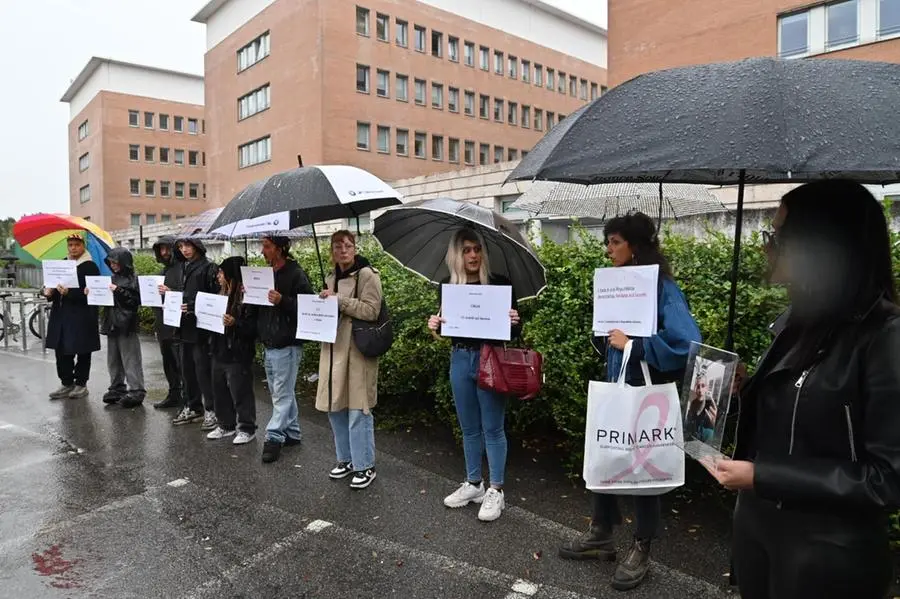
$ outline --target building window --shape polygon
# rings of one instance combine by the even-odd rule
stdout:
[[[356,69],[356,91],[363,93],[369,93],[370,83],[370,68],[369,66],[357,64]]]
[[[390,77],[390,72],[378,69],[376,73],[376,95],[380,97],[389,97]]]
[[[89,153],[85,153],[80,156],[78,162],[79,168],[79,172],[83,172],[89,168],[90,164],[90,158]]]
[[[182,166],[184,165],[184,150],[180,149],[176,149],[174,152],[174,164]]]
[[[900,0],[879,0],[878,27],[878,37],[887,37],[900,34]]]
[[[543,87],[543,69],[542,65],[535,64],[534,71],[534,84],[539,87]]]
[[[178,199],[184,199],[184,182],[175,182],[175,197]]]
[[[188,118],[188,133],[194,135],[198,135],[198,120],[194,118]]]
[[[90,185],[86,185],[79,188],[79,195],[80,203],[83,204],[89,202],[91,199],[91,194]]]
[[[238,120],[242,120],[270,108],[270,84],[266,85],[250,92],[238,99]]]
[[[133,196],[140,196],[140,179],[130,179],[130,194]]]
[[[507,154],[507,160],[509,161],[513,161],[518,159],[518,151],[517,149],[509,148]]]
[[[140,145],[130,144],[129,147],[129,160],[134,161],[139,161],[139,151]]]
[[[390,153],[390,127],[378,126],[377,129],[377,148],[379,153]]]
[[[139,111],[129,110],[128,113],[128,120],[129,126],[134,127],[139,127],[139,115],[140,117]]]
[[[479,114],[481,118],[485,119],[489,119],[489,108],[490,100],[489,96],[483,95],[483,94],[479,96]]]
[[[508,74],[510,78],[514,79],[518,79],[518,59],[514,56],[508,56]]]
[[[494,51],[494,69],[495,73],[499,75],[503,75],[503,66],[504,68],[503,60],[504,56],[502,52],[498,51]]]
[[[408,76],[397,74],[396,77],[396,100],[401,101],[408,102]]]
[[[415,103],[419,105],[425,105],[426,101],[426,89],[427,85],[425,81],[420,79],[414,79],[415,93]]]
[[[432,83],[432,107],[436,109],[443,109],[443,85],[441,84]]]
[[[153,129],[154,123],[154,112],[144,112],[144,127],[148,129]]]
[[[592,101],[596,100],[599,96],[598,88],[598,84],[592,82],[590,85],[590,97],[591,101]]]
[[[459,42],[458,38],[450,36],[452,37],[448,37],[448,57],[450,61],[457,62],[459,61]]]
[[[464,94],[464,114],[467,116],[474,116],[474,110],[475,96],[474,92],[466,91]]]
[[[423,53],[425,52],[426,38],[426,28],[416,25],[414,27],[414,32],[415,50]]]
[[[166,198],[170,197],[170,181],[160,181],[160,196]]]
[[[408,130],[404,129],[397,129],[396,134],[396,151],[397,155],[404,156],[408,156],[408,152],[409,134]]]
[[[547,71],[547,89],[552,90],[555,88],[555,73],[554,69],[548,68]]]
[[[503,121],[504,100],[496,98],[494,100],[494,120],[502,123]]]
[[[558,93],[565,95],[566,91],[566,74],[563,72],[558,72],[558,85],[557,89]]]
[[[433,30],[431,36],[431,52],[433,57],[439,58],[443,58],[443,33]]]
[[[539,132],[543,130],[543,111],[536,108],[534,112],[534,129]]]
[[[199,183],[189,183],[189,199],[199,199]]]
[[[189,150],[188,153],[188,162],[189,166],[198,166],[199,160],[199,151]]]
[[[144,146],[145,154],[145,158],[144,158],[146,162],[155,162],[155,146]]]
[[[154,214],[147,214],[145,218],[146,218],[146,223],[147,225],[151,225],[156,223],[156,215]]]
[[[503,146],[494,146],[494,164],[499,163],[504,161],[505,149]]]
[[[475,165],[475,142],[466,140],[464,144],[464,160],[465,164],[470,165]]]
[[[452,163],[459,163],[460,142],[459,139],[451,138],[448,141],[448,160]]]
[[[475,48],[474,43],[470,42],[464,42],[464,64],[470,67],[474,67],[474,62]]]
[[[248,44],[237,51],[238,72],[242,71],[252,66],[268,56],[270,53],[270,33],[266,32],[252,41]]]
[[[553,128],[555,119],[555,113],[551,111],[547,111],[546,116],[546,130],[548,131]]]
[[[783,16],[779,18],[779,33],[778,37],[779,51],[779,56],[786,58],[801,56],[807,54],[808,50],[808,39],[809,35],[808,26],[808,12],[803,12],[790,15]]]
[[[78,139],[79,141],[83,140],[87,137],[89,133],[89,129],[88,120],[86,120],[78,126]]]
[[[444,146],[443,141],[443,136],[436,135],[432,135],[432,159],[436,161],[443,161],[443,150]]]
[[[396,42],[398,46],[404,47],[408,47],[408,22],[397,19],[396,22]]]
[[[133,213],[130,216],[130,222],[132,227],[137,227],[141,225],[141,214],[137,214]]]
[[[451,87],[448,90],[448,107],[449,111],[454,112],[459,112],[459,89]]]
[[[578,81],[577,77],[570,75],[569,78],[569,95],[574,98],[578,96]]]
[[[390,31],[389,33],[389,26],[390,16],[378,13],[376,15],[376,38],[380,41],[389,42]]]
[[[168,130],[169,126],[168,124],[169,116],[161,113],[159,116],[159,130]]]
[[[267,136],[260,139],[249,142],[238,147],[239,161],[239,167],[244,168],[271,160],[271,137]]]
[[[203,183],[202,185],[203,193],[202,191],[202,196],[205,200],[207,198],[207,194],[206,183]]]
[[[489,144],[483,143],[479,145],[479,165],[483,166],[489,164],[489,158],[490,148]]]
[[[357,34],[368,37],[370,35],[369,24],[370,11],[365,8],[357,6],[356,9],[356,30]]]
[[[826,48],[830,50],[839,47],[855,44],[859,41],[858,16],[858,5],[857,0],[847,0],[847,1],[826,5],[826,11],[827,31]]]
[[[531,124],[531,108],[526,105],[522,105],[521,123],[522,127],[526,128],[530,128]]]
[[[164,223],[168,223],[171,222],[171,215],[167,214],[162,214],[160,218],[160,222]]]
[[[414,154],[416,158],[426,159],[426,134],[422,132],[416,132],[414,138]]]
[[[531,65],[530,61],[522,60],[522,81],[530,84],[531,78]]]
[[[151,197],[155,196],[155,186],[156,182],[153,180],[145,180],[145,195]]]
[[[370,148],[370,123],[357,122],[357,149],[368,151]]]
[[[165,147],[160,147],[159,156],[159,160],[161,164],[169,164],[169,148]]]
[[[174,131],[179,133],[183,132],[183,117],[179,116],[175,116],[174,119]]]
[[[588,82],[582,78],[580,81],[580,99],[586,101],[588,98]]]
[[[566,115],[562,113],[559,113],[558,118],[558,122],[560,123],[564,121],[566,117]]]
[[[489,48],[484,46],[480,46],[479,53],[480,51],[480,68],[485,71],[489,71]]]
[[[508,124],[513,125],[517,125],[518,121],[518,104],[514,102],[509,102],[507,120]]]

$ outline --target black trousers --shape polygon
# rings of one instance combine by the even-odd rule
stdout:
[[[759,498],[751,492],[741,492],[735,509],[733,531],[733,566],[742,599],[883,599],[889,587],[892,572],[886,518],[844,513],[826,509],[816,512],[780,509],[773,503]]]
[[[208,344],[204,343],[181,343],[184,406],[201,413],[205,410],[214,412],[214,405],[212,385],[211,361]]]
[[[86,386],[90,376],[91,361],[92,353],[87,353],[74,355],[62,353],[58,348],[55,352],[57,373],[62,384],[67,386],[71,385]]]
[[[212,380],[214,400],[214,407],[219,426],[226,430],[238,430],[250,433],[254,433],[256,429],[256,410],[251,367],[250,363],[227,363],[212,359]]]
[[[660,496],[632,496],[635,507],[635,529],[634,536],[639,539],[650,540],[659,535],[661,517]],[[619,506],[619,497],[614,495],[599,493],[593,493],[592,501],[593,513],[592,519],[594,525],[611,532],[614,526],[622,523],[622,518]]]
[[[180,341],[175,339],[159,340],[159,344],[165,376],[168,384],[170,397],[181,399],[182,387],[182,381],[181,354]]]

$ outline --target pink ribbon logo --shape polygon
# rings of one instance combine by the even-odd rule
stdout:
[[[619,482],[627,476],[633,474],[638,467],[642,467],[649,474],[657,479],[668,480],[673,478],[672,474],[663,471],[649,461],[650,454],[654,447],[650,446],[636,448],[632,453],[633,459],[632,463],[624,470],[611,478],[608,482]],[[656,408],[658,412],[658,420],[656,428],[663,429],[667,421],[669,412],[669,398],[663,393],[653,393],[646,396],[642,402],[634,422],[634,432],[635,438],[639,438],[638,423],[645,411],[652,408]]]

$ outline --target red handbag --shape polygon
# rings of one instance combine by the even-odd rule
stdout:
[[[478,377],[478,386],[483,389],[493,391],[500,394],[513,396],[523,400],[532,399],[539,394],[542,383],[542,356],[539,352],[528,349],[511,348],[483,343],[480,355],[480,365]]]

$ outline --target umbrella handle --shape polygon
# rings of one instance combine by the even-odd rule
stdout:
[[[325,273],[319,246],[318,237],[316,233],[314,223],[311,223],[312,232],[316,249],[318,263],[322,280],[323,289],[327,285],[326,280]]]

